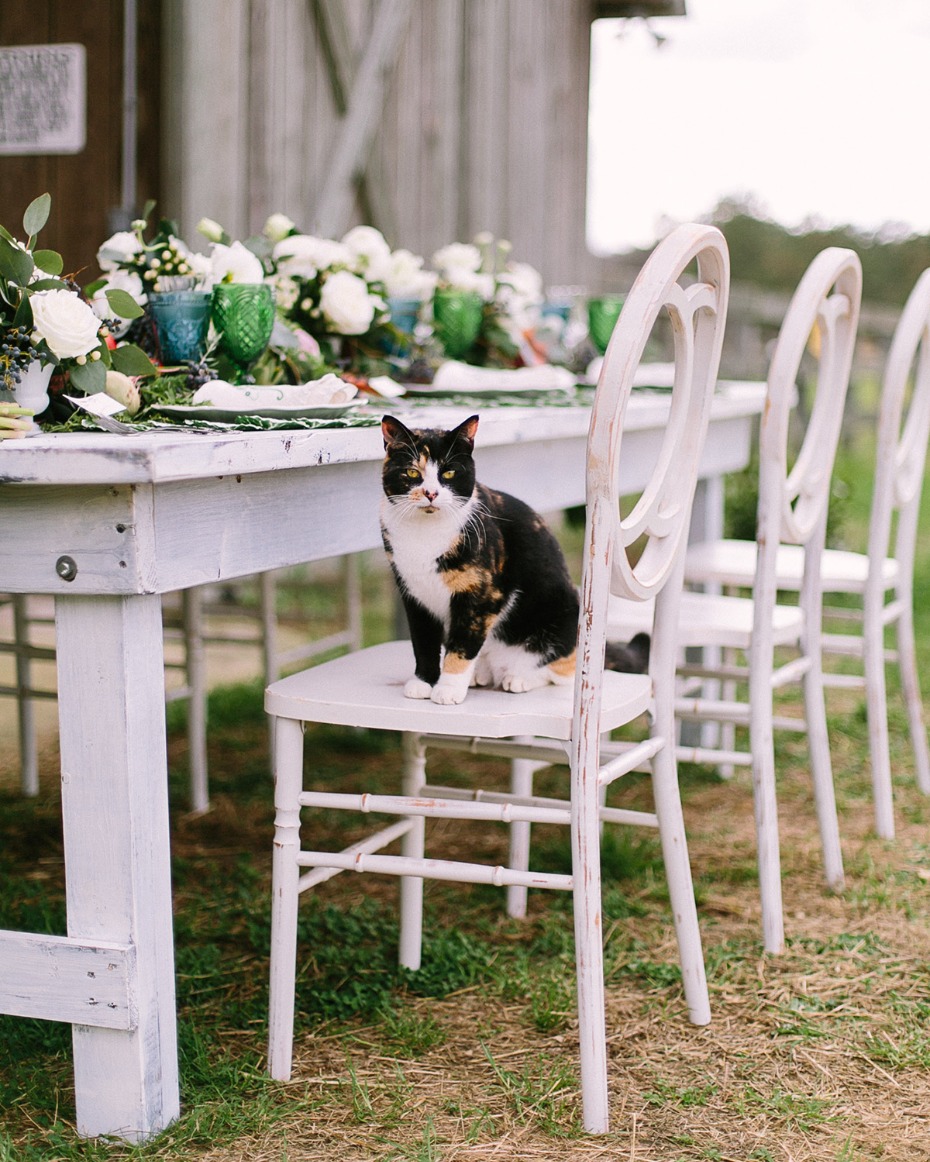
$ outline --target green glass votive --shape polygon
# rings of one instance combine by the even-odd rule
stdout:
[[[587,303],[589,335],[597,351],[602,355],[606,352],[613,330],[622,308],[624,300],[624,296],[608,295],[589,299]]]
[[[480,331],[484,304],[480,295],[475,292],[454,290],[438,290],[434,293],[433,304],[434,327],[447,358],[458,359],[465,355],[473,345]]]

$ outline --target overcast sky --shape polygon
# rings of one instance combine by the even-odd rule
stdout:
[[[810,220],[825,224],[848,223],[872,231],[894,221],[920,233],[930,233],[930,0],[686,0],[688,17],[651,20],[650,28],[666,40],[660,48],[642,20],[597,21],[594,26],[590,128],[588,243],[597,254],[654,244],[665,216],[677,221],[704,218],[722,196],[753,196],[761,213],[791,228]]]

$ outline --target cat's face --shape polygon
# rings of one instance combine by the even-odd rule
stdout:
[[[410,429],[394,417],[386,416],[381,420],[386,454],[382,474],[384,493],[393,507],[405,513],[428,516],[458,511],[471,499],[475,487],[475,469],[473,457],[474,437],[479,417],[473,416],[451,431]]]

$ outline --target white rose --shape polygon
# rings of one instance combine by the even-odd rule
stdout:
[[[370,294],[364,280],[348,271],[338,271],[327,277],[321,292],[321,310],[335,332],[348,335],[364,334],[370,327],[380,300]]]
[[[286,238],[295,227],[295,223],[284,214],[279,212],[269,216],[263,228],[264,235],[272,241],[277,242]]]
[[[320,271],[337,266],[351,266],[355,258],[349,248],[341,243],[308,235],[295,235],[286,238],[276,244],[273,250],[273,257],[280,273],[298,278],[313,279]]]
[[[73,293],[66,290],[50,290],[33,293],[30,300],[32,308],[35,330],[58,359],[85,356],[99,346],[98,331],[101,322],[90,306]]]
[[[128,261],[139,255],[142,249],[136,234],[130,231],[121,231],[116,233],[100,246],[97,253],[97,259],[100,269],[105,272],[115,271],[120,264]]]
[[[452,243],[434,253],[432,260],[434,266],[443,273],[450,269],[478,272],[481,266],[481,253],[475,245],[460,243]]]
[[[229,246],[218,243],[213,244],[211,252],[211,265],[214,282],[254,283],[263,281],[264,271],[260,259],[239,241],[235,241]]]
[[[432,272],[422,270],[423,258],[403,249],[399,249],[391,254],[390,266],[384,280],[388,295],[396,297],[414,298],[424,300],[431,298],[438,277]]]
[[[381,233],[374,227],[362,225],[354,228],[342,237],[342,244],[348,248],[355,257],[354,267],[370,281],[383,281],[390,267],[391,259],[390,247]]]

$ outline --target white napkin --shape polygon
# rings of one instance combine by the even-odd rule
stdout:
[[[357,387],[331,373],[302,385],[234,385],[222,380],[213,380],[200,387],[192,398],[193,405],[207,405],[232,411],[245,411],[257,409],[295,409],[312,407],[346,405],[357,396]]]
[[[675,363],[667,363],[651,362],[640,364],[634,375],[633,386],[666,388],[673,386]],[[597,383],[603,364],[603,356],[597,356],[587,367],[585,375],[589,383]]]
[[[526,390],[567,389],[573,387],[577,376],[567,368],[545,364],[515,369],[503,369],[479,367],[452,360],[443,363],[434,375],[433,386],[447,390],[479,391],[488,390]]]

